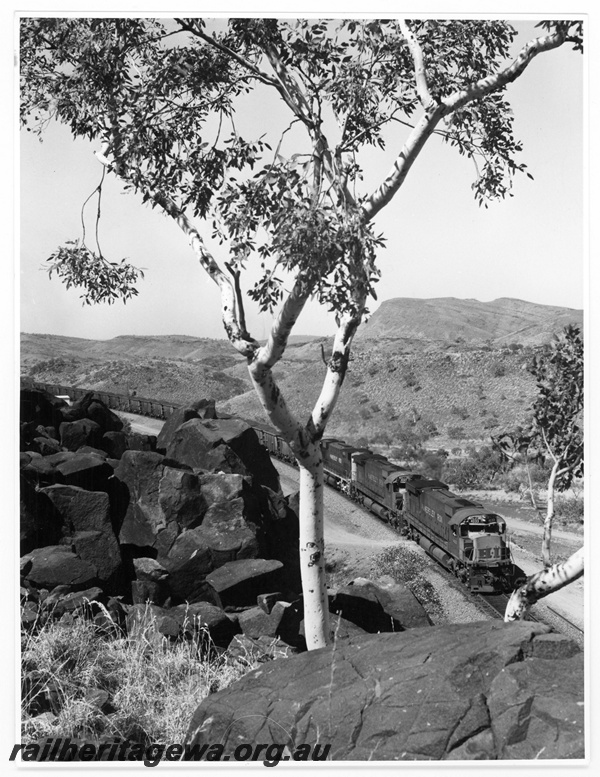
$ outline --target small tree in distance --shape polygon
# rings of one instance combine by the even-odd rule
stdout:
[[[550,549],[553,523],[555,515],[555,492],[570,489],[574,478],[583,476],[583,458],[584,450],[582,424],[584,393],[584,351],[579,329],[569,324],[560,337],[555,337],[548,347],[533,359],[529,369],[536,378],[538,394],[533,404],[531,428],[526,432],[507,434],[498,440],[499,447],[507,449],[509,442],[520,441],[521,453],[528,468],[532,450],[541,451],[547,455],[551,464],[547,485],[547,502],[542,543],[543,570],[532,577],[512,595],[505,615],[508,620],[521,617],[532,603],[583,574],[583,549],[577,552],[563,565],[552,565]]]
[[[231,19],[212,23],[201,18],[162,20],[146,18],[22,18],[21,23],[22,118],[28,129],[41,132],[51,117],[67,125],[74,135],[99,143],[98,160],[144,201],[171,217],[187,237],[197,259],[221,292],[223,325],[231,344],[247,359],[249,375],[268,418],[290,444],[300,468],[300,550],[308,649],[325,646],[330,639],[324,569],[322,438],[346,374],[352,341],[378,277],[375,258],[384,241],[373,229],[372,220],[397,194],[425,145],[435,135],[475,162],[474,195],[481,205],[509,194],[514,174],[526,170],[515,158],[522,147],[513,135],[512,112],[505,97],[506,87],[525,72],[533,57],[568,43],[582,50],[581,22],[542,21],[540,34],[509,59],[516,32],[510,24],[495,20],[341,20]],[[337,331],[319,395],[309,418],[301,422],[290,412],[271,372],[284,353],[290,333],[308,299],[315,297],[336,316]],[[88,303],[134,295],[138,271],[124,262],[114,263],[80,243],[69,243],[51,256],[51,268],[68,284],[83,286]],[[276,92],[290,122],[274,130],[273,116],[264,116],[264,135],[242,138],[235,125],[236,108],[252,94],[257,116],[265,89]],[[268,343],[261,345],[247,329],[241,278],[251,262],[258,262],[262,275],[248,294],[261,310],[274,313]],[[385,153],[388,135],[394,136],[389,173],[373,191],[362,191],[361,151],[372,146]],[[224,246],[218,259],[208,250],[202,232],[208,230]],[[304,139],[290,146],[291,128],[301,127]]]

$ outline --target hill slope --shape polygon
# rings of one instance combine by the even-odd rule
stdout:
[[[429,435],[431,445],[452,446],[489,439],[490,433],[524,419],[535,394],[535,381],[526,368],[535,348],[562,330],[567,323],[582,324],[582,311],[534,304],[512,299],[501,299],[486,303],[448,298],[425,300],[399,299],[383,302],[356,340],[346,382],[327,433],[355,442],[361,438],[370,444]],[[122,393],[135,390],[139,396],[178,403],[211,397],[218,401],[221,409],[243,417],[264,420],[263,412],[249,381],[245,359],[238,355],[227,341],[180,336],[144,337],[124,336],[103,342],[47,335],[22,334],[21,372],[37,380]],[[299,418],[307,418],[319,393],[325,371],[322,356],[331,352],[331,338],[297,337],[291,340],[281,363],[275,366],[275,376],[288,403]]]
[[[507,298],[486,302],[469,299],[444,298],[428,299],[396,298],[382,303],[359,333],[358,339],[403,338],[434,343],[456,342],[459,338],[468,343],[499,345],[515,342],[524,345],[540,345],[548,341],[570,323],[583,327],[583,311],[567,308],[543,305]]]

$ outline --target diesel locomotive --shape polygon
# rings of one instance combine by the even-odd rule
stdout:
[[[325,482],[351,497],[394,528],[419,543],[429,554],[461,580],[472,592],[489,593],[513,590],[515,571],[506,536],[506,523],[502,517],[482,505],[453,494],[447,485],[440,481],[427,479],[416,473],[397,466],[381,455],[364,448],[358,448],[336,438],[323,438],[322,447]],[[259,439],[271,454],[285,461],[293,462],[293,455],[287,444],[273,428],[252,422]]]

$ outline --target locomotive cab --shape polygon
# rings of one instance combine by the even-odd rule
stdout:
[[[482,508],[463,508],[455,513],[451,521],[452,534],[457,537],[459,549],[458,555],[463,564],[471,592],[493,593],[504,578],[504,573],[509,571],[512,565],[509,549],[506,542],[506,523],[501,517]]]

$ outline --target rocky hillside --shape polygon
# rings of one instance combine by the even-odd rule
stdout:
[[[451,448],[489,439],[490,433],[524,419],[535,393],[535,382],[526,367],[535,350],[570,323],[582,325],[582,311],[538,305],[508,298],[488,303],[450,298],[430,300],[397,299],[384,302],[357,336],[346,383],[328,433],[353,442],[394,445],[400,440],[427,439],[430,446]],[[216,399],[221,410],[250,419],[264,420],[263,412],[249,382],[245,361],[226,341],[179,336],[146,337],[122,336],[103,342],[45,335],[23,334],[21,350],[22,374],[37,380],[121,393],[136,391],[137,395],[181,404],[206,397]],[[290,407],[301,417],[306,417],[318,395],[325,371],[323,360],[331,351],[331,338],[294,337],[275,373]]]
[[[392,445],[407,439],[427,439],[430,447],[461,447],[468,441],[489,440],[490,433],[524,419],[535,394],[535,380],[526,369],[534,348],[477,349],[459,348],[419,352],[402,350],[394,340],[380,343],[378,348],[366,348],[364,342],[357,343],[338,405],[328,428],[328,434],[357,443]],[[291,408],[301,417],[307,417],[317,396],[325,371],[323,363],[315,357],[312,361],[298,362],[286,361],[277,371],[282,390]],[[222,404],[224,409],[247,418],[262,419],[262,411],[253,392],[249,391]]]
[[[484,343],[495,346],[517,343],[523,345],[540,345],[548,341],[568,324],[583,325],[583,311],[537,304],[504,297],[487,303],[472,299],[463,300],[454,298],[423,299],[397,298],[383,302],[365,326],[360,330],[359,339],[402,338],[421,342],[446,344],[450,342]]]

